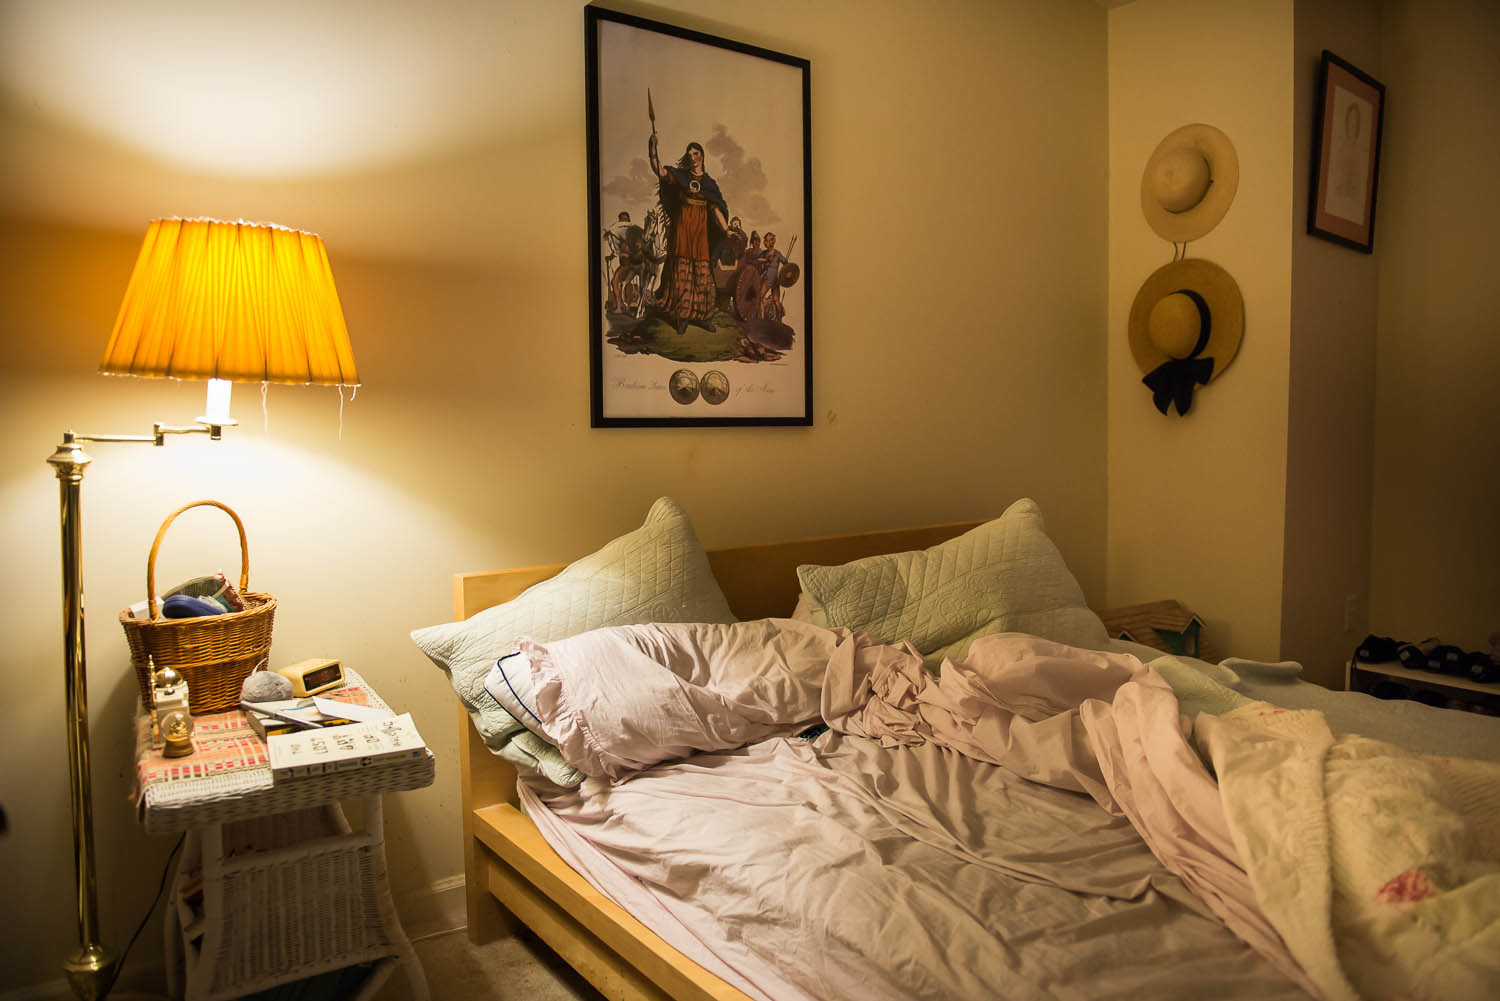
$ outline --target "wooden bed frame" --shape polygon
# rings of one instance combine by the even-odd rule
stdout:
[[[682,955],[592,886],[557,855],[518,807],[515,769],[488,751],[461,704],[458,711],[469,941],[478,944],[491,940],[520,922],[532,930],[611,1001],[749,1001],[746,995]],[[790,615],[799,592],[795,569],[800,564],[836,565],[872,555],[928,548],[976,526],[970,523],[723,549],[707,553],[713,572],[734,613],[742,619]],[[454,576],[454,616],[460,620],[519,595],[523,590],[560,572],[567,563]]]

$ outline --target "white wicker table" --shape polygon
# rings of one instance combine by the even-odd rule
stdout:
[[[170,889],[165,930],[169,995],[191,1001],[222,1001],[359,964],[374,964],[356,998],[370,998],[398,964],[404,966],[415,1001],[428,1000],[425,976],[395,912],[388,885],[383,832],[382,793],[426,787],[434,780],[433,755],[273,783],[263,744],[233,713],[199,717],[203,725],[201,754],[176,760],[190,773],[160,780],[165,761],[150,749],[145,719],[138,728],[138,806],[145,829],[154,833],[188,832]],[[356,797],[363,800],[363,827],[352,830],[339,803]],[[354,671],[347,671],[351,689],[362,688],[367,704],[388,708]]]

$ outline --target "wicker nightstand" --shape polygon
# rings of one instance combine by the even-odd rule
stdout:
[[[263,744],[238,711],[199,717],[195,721],[195,755],[167,762],[151,751],[144,717],[137,730],[138,807],[146,830],[155,833],[189,832],[169,892],[165,934],[170,995],[194,1001],[220,1001],[361,964],[374,964],[355,997],[370,998],[398,963],[404,966],[416,1001],[428,1001],[425,976],[396,915],[387,882],[381,794],[431,785],[435,768],[430,750],[424,757],[273,783]],[[385,703],[351,670],[345,695],[385,709]],[[363,800],[363,827],[352,830],[339,803],[356,797]]]

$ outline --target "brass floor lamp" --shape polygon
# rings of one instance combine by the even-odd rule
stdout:
[[[66,719],[77,897],[78,946],[63,963],[74,996],[90,1001],[106,997],[118,973],[118,957],[100,940],[92,817],[82,573],[81,484],[91,458],[82,447],[83,442],[136,442],[163,445],[167,435],[205,433],[217,441],[234,420],[228,416],[231,382],[358,386],[355,362],[324,245],[318,236],[273,225],[164,218],[149,225],[100,368],[103,373],[208,381],[207,413],[188,426],[154,424],[150,435],[65,434],[49,460],[59,479]]]

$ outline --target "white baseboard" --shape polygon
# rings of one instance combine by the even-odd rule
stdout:
[[[437,880],[424,889],[404,892],[396,901],[398,914],[409,939],[416,940],[465,928],[467,920],[465,882],[464,875],[459,873]],[[1,997],[0,1001],[10,1001]]]

